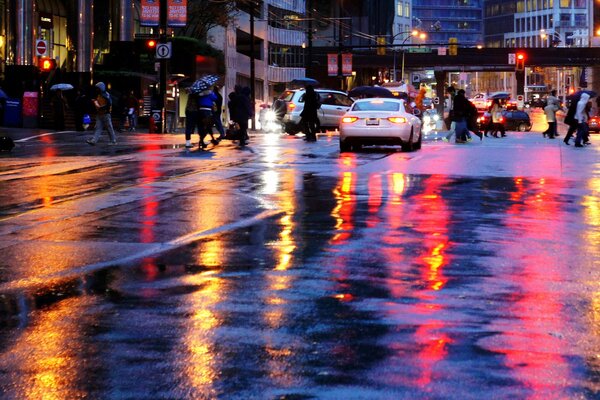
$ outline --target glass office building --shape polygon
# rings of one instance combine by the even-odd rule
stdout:
[[[457,38],[459,47],[470,47],[483,44],[483,0],[419,0],[412,2],[413,17],[420,21],[422,29],[429,31],[429,41],[434,47],[437,43],[441,47],[447,44],[450,38]]]

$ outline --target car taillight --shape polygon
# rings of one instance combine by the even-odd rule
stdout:
[[[356,122],[359,118],[354,116],[345,116],[347,117],[343,117],[342,120],[343,123],[352,123]]]
[[[288,103],[287,105],[288,111],[289,112],[293,111],[296,107],[296,104],[292,103]]]
[[[402,123],[406,123],[407,121],[408,120],[404,117],[387,117],[388,121],[399,124]]]

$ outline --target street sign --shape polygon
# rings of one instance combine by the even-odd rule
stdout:
[[[524,96],[522,95],[517,95],[517,101],[522,102],[520,101],[524,101]]]
[[[166,43],[159,43],[156,47],[156,58],[159,59],[170,59],[171,57],[171,52],[172,44],[173,43],[170,42]]]
[[[420,75],[415,73],[416,74],[412,74],[412,83],[420,83]]]
[[[439,103],[439,97],[434,97],[433,99],[433,103],[436,105],[440,104]]]
[[[513,65],[517,64],[516,63],[516,54],[514,53],[509,53],[508,56],[508,64]]]
[[[432,49],[428,47],[410,47],[406,49],[406,52],[411,53],[431,53]]]
[[[43,40],[37,40],[36,43],[36,55],[39,56],[47,56],[48,50],[48,45],[47,41]]]
[[[447,55],[447,47],[438,47],[438,54],[439,56],[443,56]]]

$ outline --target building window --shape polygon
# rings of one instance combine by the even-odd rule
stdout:
[[[570,6],[570,0],[560,0],[560,7],[563,8],[569,8]]]
[[[400,17],[404,16],[403,15],[403,2],[399,1],[401,2],[397,2],[397,15]]]
[[[585,9],[586,7],[586,0],[574,0],[574,7],[580,9]]]
[[[410,12],[410,3],[406,2],[408,3],[405,3],[404,12],[405,10],[404,15],[406,18],[410,18],[411,13]]]
[[[285,67],[305,67],[304,50],[301,46],[290,46],[273,44],[269,44],[269,55],[268,62],[270,66]]]

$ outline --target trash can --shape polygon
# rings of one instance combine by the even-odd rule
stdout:
[[[6,99],[6,103],[4,115],[4,126],[11,127],[21,127],[22,123],[22,104],[20,100],[21,99],[13,98]]]

